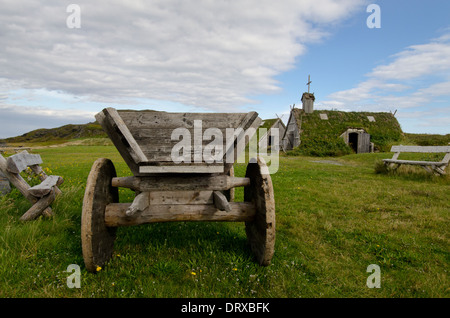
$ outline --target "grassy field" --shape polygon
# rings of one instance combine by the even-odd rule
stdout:
[[[119,176],[132,175],[113,146],[69,146],[35,150],[44,160],[43,167],[50,173],[62,176],[66,182],[60,187],[63,193],[52,206],[55,213],[53,218],[23,223],[18,219],[31,206],[16,190],[0,199],[0,297],[288,297],[293,298],[332,297],[450,297],[449,269],[450,255],[449,247],[450,177],[434,177],[423,171],[409,168],[401,169],[395,174],[376,174],[374,167],[378,160],[391,157],[389,153],[350,155],[338,158],[280,157],[280,170],[272,176],[276,203],[276,247],[272,265],[262,268],[254,262],[246,242],[244,223],[161,223],[118,228],[114,256],[110,263],[95,274],[85,271],[81,250],[80,227],[82,203],[87,176],[94,161],[102,156],[113,160]],[[81,288],[67,288],[66,280],[69,275],[66,270],[71,263],[81,266]],[[381,270],[381,288],[367,288],[366,281],[370,274],[366,270],[370,264],[378,264]],[[121,202],[131,202],[135,196],[130,190],[120,189]],[[235,165],[236,176],[245,175],[245,164]],[[242,200],[243,194],[241,189],[237,194],[237,201]]]

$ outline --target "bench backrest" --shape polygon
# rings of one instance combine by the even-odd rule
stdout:
[[[401,152],[422,153],[450,153],[450,146],[408,146],[399,145],[395,146],[392,146],[391,151],[392,152],[397,153]]]
[[[7,158],[7,170],[12,173],[19,173],[23,171],[28,167],[30,166],[42,164],[43,162],[39,154],[30,154],[26,151],[22,151],[22,152],[14,155]]]

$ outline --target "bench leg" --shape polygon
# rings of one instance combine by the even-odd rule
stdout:
[[[422,166],[421,167],[431,174],[433,174],[433,170],[431,169],[429,168],[431,167],[425,166],[424,165]]]
[[[445,170],[440,167],[435,167],[434,169],[437,173],[439,175],[444,175],[446,174]]]
[[[39,216],[45,212],[45,214],[49,213],[49,207],[53,201],[54,201],[56,196],[54,190],[52,190],[49,194],[43,197],[34,204],[20,219],[20,220],[25,221],[27,221],[35,219]]]

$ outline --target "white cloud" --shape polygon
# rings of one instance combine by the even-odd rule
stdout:
[[[0,77],[9,82],[17,82],[21,88],[55,90],[79,96],[87,96],[91,101],[108,102],[142,98],[175,102],[215,110],[222,110],[253,102],[249,96],[274,93],[280,91],[279,84],[273,77],[292,68],[297,57],[304,53],[307,44],[321,39],[327,34],[326,26],[338,23],[362,7],[363,0],[256,1],[171,1],[167,0],[151,1],[77,1],[81,9],[81,29],[70,29],[66,27],[66,4],[59,1],[29,1],[2,1],[0,13],[0,68]],[[0,91],[10,90],[0,81]]]
[[[435,75],[442,74],[450,70],[450,46],[448,42],[443,43],[435,42],[425,44],[412,46],[394,56],[395,60],[389,64],[376,67],[368,76],[388,80],[407,80],[429,75]]]
[[[397,109],[402,110],[398,113],[399,118],[407,119],[420,118],[415,124],[424,127],[431,127],[449,132],[449,116],[441,111],[428,111],[432,108],[443,107],[436,104],[450,104],[450,34],[445,34],[439,38],[432,39],[429,43],[411,46],[391,57],[392,61],[387,64],[377,66],[367,74],[367,80],[359,83],[354,87],[346,90],[336,92],[328,96],[326,101],[319,101],[324,105],[337,105],[339,109],[354,110],[364,109],[370,111],[393,111]]]

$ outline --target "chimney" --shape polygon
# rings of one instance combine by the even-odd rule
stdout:
[[[301,99],[303,107],[303,111],[308,114],[313,112],[313,106],[315,98],[314,93],[304,92]]]

